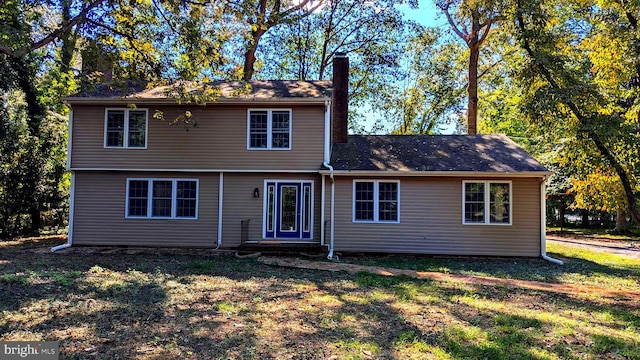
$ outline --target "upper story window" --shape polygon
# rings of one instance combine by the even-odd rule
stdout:
[[[198,191],[198,180],[194,179],[127,179],[127,201],[126,218],[163,218],[196,219],[197,215]]]
[[[247,145],[248,149],[257,150],[262,149],[291,150],[291,110],[287,109],[249,109],[248,114],[248,134]]]
[[[376,222],[399,223],[399,181],[358,180],[354,180],[353,185],[353,222]]]
[[[474,224],[511,225],[511,182],[503,181],[463,181],[463,224]]]
[[[105,118],[104,143],[104,148],[146,148],[147,144],[147,127],[148,109],[123,109],[106,109]]]

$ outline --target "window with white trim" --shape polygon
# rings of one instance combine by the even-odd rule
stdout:
[[[199,181],[195,179],[127,179],[126,218],[160,218],[197,219],[198,195],[198,191]]]
[[[353,222],[372,222],[395,223],[399,223],[399,181],[365,180],[354,180],[353,185]]]
[[[463,224],[506,225],[511,225],[511,182],[505,181],[463,181]]]
[[[121,109],[106,109],[105,114],[104,145],[105,148],[146,148],[147,144],[147,127],[148,109],[129,109],[123,108]]]
[[[248,132],[247,147],[254,150],[265,149],[291,150],[291,110],[285,109],[248,109]]]

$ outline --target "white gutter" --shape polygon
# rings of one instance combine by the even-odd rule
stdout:
[[[199,104],[193,104],[179,103],[178,99],[168,98],[154,98],[150,97],[146,98],[140,97],[69,97],[65,99],[66,103],[72,105],[93,105],[116,104],[126,104],[133,103],[141,105],[163,105],[186,106],[202,106]],[[213,101],[208,101],[205,105],[241,105],[277,103],[281,105],[287,104],[296,105],[305,105],[320,104],[327,101],[327,97],[305,98],[245,98],[237,99],[219,98]]]
[[[546,251],[546,192],[545,181],[546,183],[546,178],[540,183],[540,195],[541,229],[540,227],[541,235],[541,258],[556,264],[563,265],[563,261],[547,256]]]
[[[220,171],[219,178],[219,189],[218,220],[218,228],[217,245],[214,251],[218,249],[222,244],[223,217],[223,204],[224,182],[224,173]]]
[[[88,168],[78,167],[69,169],[69,171],[116,171],[139,172],[178,172],[187,173],[191,172],[206,173],[218,173],[222,172],[237,173],[254,173],[258,172],[265,173],[285,173],[308,174],[317,174],[319,170],[298,170],[276,169],[201,169],[191,169],[187,168],[183,169],[177,168],[127,168],[117,167],[113,168],[109,167],[98,167]]]
[[[75,174],[73,171],[71,174],[70,199],[69,219],[68,232],[67,243],[56,246],[51,248],[51,253],[59,250],[68,248],[72,246],[73,238],[74,223],[75,193]]]
[[[406,169],[408,170],[351,170],[336,170],[332,172],[336,176],[374,176],[379,177],[383,176],[390,177],[409,176],[430,177],[463,177],[468,178],[472,177],[495,178],[516,178],[549,176],[552,173],[540,171],[516,172],[503,172],[457,171],[414,171]],[[332,171],[322,170],[321,169],[320,174],[327,174]]]

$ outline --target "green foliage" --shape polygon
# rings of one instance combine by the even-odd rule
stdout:
[[[25,103],[19,92],[14,91],[6,94],[0,98],[0,238],[6,238],[31,232],[30,210],[36,207],[44,220],[42,226],[58,228],[65,224],[67,216],[67,199],[69,187],[69,179],[63,175],[66,156],[66,119],[51,112],[40,125],[40,136],[36,138],[30,136],[28,128],[28,116]],[[37,171],[37,178],[31,175]],[[45,154],[41,149],[48,149]]]
[[[437,40],[443,37],[443,33],[435,29],[418,29],[419,33],[409,40],[404,56],[407,73],[403,81],[390,83],[379,92],[373,103],[384,118],[392,119],[392,133],[403,134],[429,134],[438,133],[441,127],[459,119],[459,115],[463,110],[461,104],[463,97],[465,85],[460,79],[459,74],[465,68],[462,49],[452,42]]]
[[[536,127],[548,143],[561,143],[564,151],[556,151],[556,160],[575,180],[574,191],[583,195],[576,198],[584,200],[580,205],[586,207],[612,208],[605,196],[586,196],[593,186],[586,186],[587,181],[598,187],[607,188],[608,177],[615,174],[624,194],[617,203],[625,202],[637,222],[637,210],[633,193],[637,191],[637,177],[639,173],[638,152],[640,141],[638,134],[638,97],[640,73],[640,49],[637,45],[640,38],[637,25],[638,12],[634,5],[602,2],[601,6],[586,6],[580,1],[570,2],[524,2],[516,16],[521,43],[530,60],[520,70],[519,80],[523,90],[523,109],[531,126]]]

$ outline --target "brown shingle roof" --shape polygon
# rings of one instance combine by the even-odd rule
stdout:
[[[332,87],[332,81],[326,81],[261,80],[255,80],[247,82],[214,82],[210,87],[220,89],[220,99],[246,99],[250,100],[283,99],[312,99],[317,98],[322,99],[331,97]],[[172,97],[167,94],[173,93],[172,88],[179,87],[189,94],[194,95],[201,93],[201,88],[198,84],[190,82],[182,82],[169,86],[161,86],[148,89],[144,89],[140,86],[130,84],[126,87],[111,87],[107,85],[98,85],[93,89],[70,96],[69,100],[90,98],[103,99],[121,98],[150,100],[155,99],[167,99]]]
[[[525,172],[538,172],[542,175],[549,171],[509,138],[503,135],[375,135],[365,136],[351,135],[346,143],[333,145],[331,163],[335,170],[358,171],[387,171],[410,172],[414,171],[437,172],[506,172],[510,173]]]

